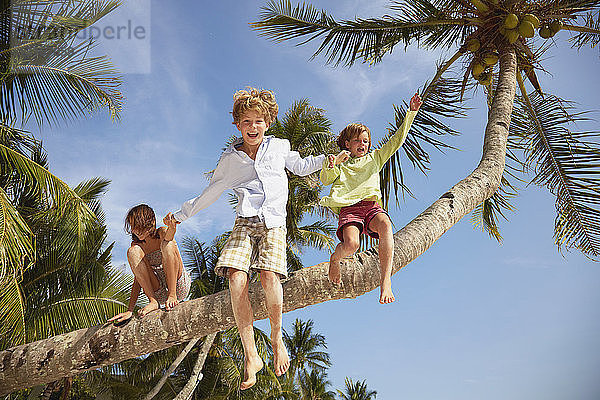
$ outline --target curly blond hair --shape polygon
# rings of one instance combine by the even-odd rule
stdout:
[[[340,133],[336,141],[338,145],[341,150],[348,150],[346,145],[346,141],[349,141],[357,137],[364,131],[366,131],[369,137],[369,150],[371,147],[371,135],[370,131],[368,127],[362,124],[358,123],[351,123],[344,128]]]
[[[271,91],[263,89],[258,89],[251,87],[247,87],[247,90],[240,90],[234,93],[234,101],[232,114],[233,116],[233,124],[238,124],[242,116],[246,111],[251,110],[256,111],[262,115],[268,125],[270,125],[275,119],[278,113],[279,106],[276,102],[274,93]]]

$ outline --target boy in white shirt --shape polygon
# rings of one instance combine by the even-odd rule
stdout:
[[[244,349],[244,378],[240,388],[244,390],[256,384],[256,374],[264,365],[256,349],[253,330],[253,314],[248,295],[249,271],[253,249],[257,249],[258,257],[251,266],[259,270],[261,283],[265,293],[271,328],[271,337],[274,354],[274,371],[278,377],[289,369],[289,357],[282,338],[282,316],[283,292],[280,277],[287,277],[286,254],[286,206],[288,198],[288,183],[286,169],[300,176],[308,175],[321,169],[325,156],[312,156],[302,159],[297,151],[291,151],[289,141],[264,134],[278,114],[278,106],[271,91],[249,88],[234,93],[233,122],[243,136],[223,152],[209,185],[199,196],[184,203],[179,211],[166,216],[182,222],[213,203],[226,189],[232,189],[238,198],[235,224],[230,237],[224,247],[216,267],[217,274],[228,277],[234,315]]]

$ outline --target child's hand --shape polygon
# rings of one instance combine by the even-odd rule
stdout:
[[[418,111],[423,102],[417,92],[415,95],[411,98],[410,103],[410,110],[413,111]]]
[[[131,312],[133,311],[127,311],[118,314],[108,320],[107,322],[112,322],[116,324],[118,324],[126,321],[132,318],[133,313]]]
[[[350,152],[347,150],[343,150],[334,158],[335,165],[338,165],[346,161],[350,158]]]
[[[169,228],[176,229],[176,225],[180,223],[174,218],[173,214],[169,212],[164,218],[163,221],[163,223],[169,227]]]
[[[329,168],[333,168],[335,164],[335,155],[330,154],[329,156],[328,154],[328,166]]]

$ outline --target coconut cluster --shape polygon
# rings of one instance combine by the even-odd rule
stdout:
[[[494,33],[499,32],[505,40],[512,44],[516,43],[519,39],[523,40],[535,37],[536,30],[543,39],[549,39],[564,27],[560,20],[549,20],[544,17],[542,22],[536,15],[531,13],[531,8],[519,0],[468,0],[476,7],[478,16],[474,20],[480,28],[468,37],[462,48],[463,53],[467,51],[471,52],[473,57],[469,67],[473,77],[481,84],[487,86],[491,84],[494,66],[499,58],[497,49],[499,44]]]
[[[539,34],[541,38],[548,39],[555,35],[562,27],[562,23],[558,20],[543,24],[543,26],[538,18],[532,14],[526,14],[519,16],[513,13],[510,13],[505,16],[503,23],[499,29],[501,34],[503,34],[510,44],[515,43],[519,37],[528,38],[532,38],[535,34],[535,30],[539,28]]]
[[[473,53],[473,60],[471,64],[471,71],[474,78],[481,84],[487,86],[491,84],[492,78],[493,66],[499,61],[499,56],[496,50],[489,48],[482,48],[479,39],[472,38],[466,44],[466,48]]]

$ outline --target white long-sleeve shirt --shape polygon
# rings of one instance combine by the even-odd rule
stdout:
[[[243,217],[259,216],[264,219],[267,228],[285,226],[286,214],[286,206],[288,198],[288,182],[285,168],[297,175],[304,176],[320,170],[325,159],[324,155],[301,158],[298,152],[291,150],[289,141],[271,136],[265,136],[258,150],[255,161],[251,159],[247,154],[234,148],[240,141],[235,142],[225,150],[220,159],[207,188],[198,196],[185,202],[179,211],[174,213],[175,219],[180,222],[184,221],[215,202],[225,190],[232,189],[238,198],[237,215]]]

